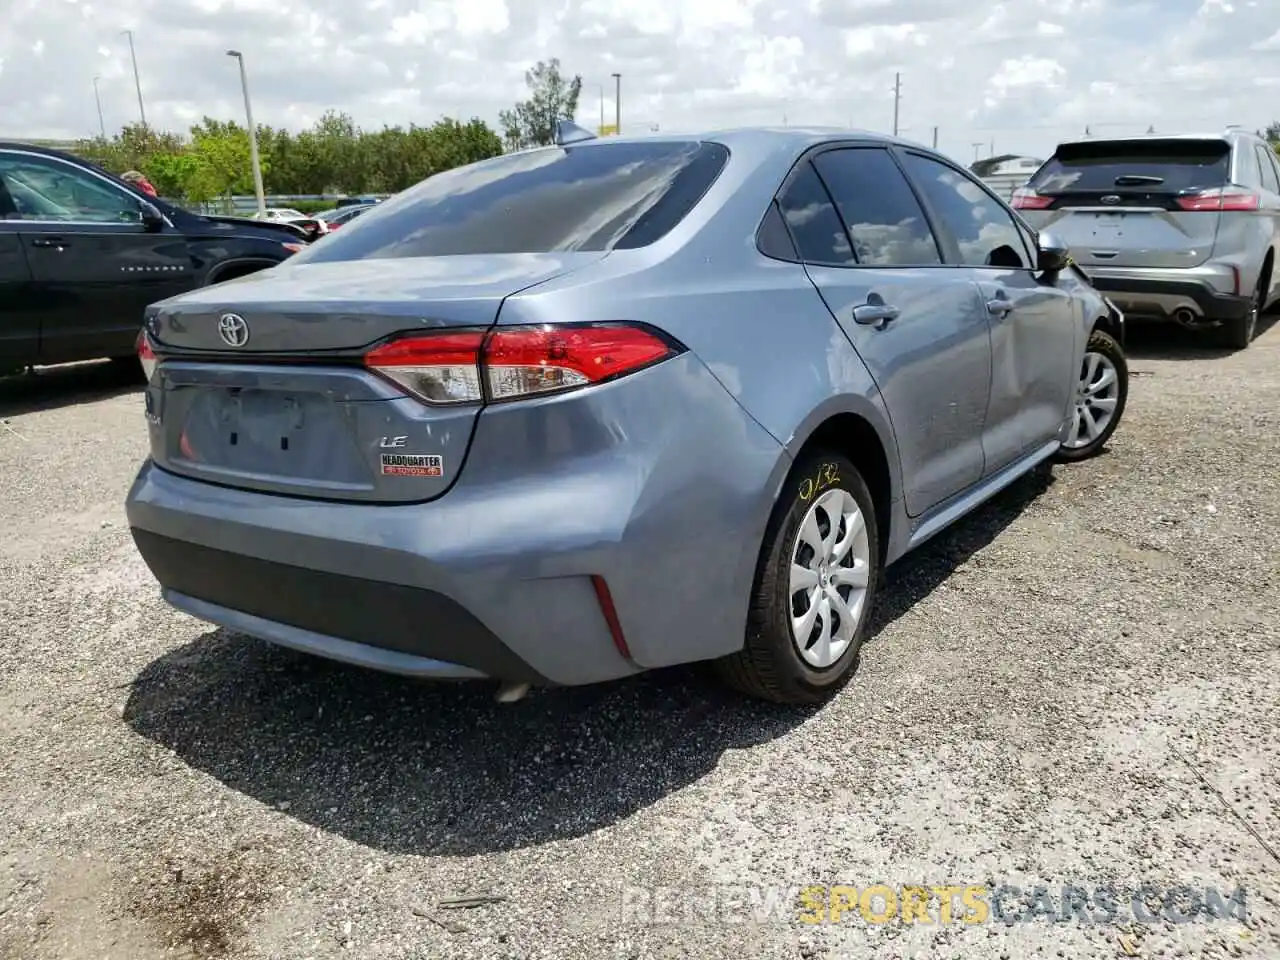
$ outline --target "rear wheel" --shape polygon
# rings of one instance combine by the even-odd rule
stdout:
[[[140,379],[144,376],[140,358],[135,353],[130,355],[111,357],[110,361],[114,368],[124,377],[131,379]]]
[[[1230,349],[1241,350],[1247,348],[1253,340],[1263,305],[1263,299],[1270,282],[1270,265],[1263,270],[1251,299],[1248,311],[1242,316],[1225,322],[1220,329],[1221,342]]]
[[[743,650],[717,662],[719,673],[730,685],[753,696],[781,703],[804,704],[820,703],[845,684],[856,668],[880,573],[878,531],[873,500],[856,467],[845,457],[829,452],[806,457],[785,485],[769,525],[759,562]]]
[[[1074,462],[1090,458],[1101,451],[1118,426],[1127,402],[1128,370],[1123,352],[1116,340],[1102,330],[1093,330],[1088,341],[1076,389],[1075,402],[1068,434],[1056,454],[1058,462]]]

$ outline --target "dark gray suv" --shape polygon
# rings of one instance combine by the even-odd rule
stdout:
[[[1190,328],[1215,330],[1226,345],[1243,350],[1253,339],[1259,314],[1280,297],[1280,274],[1274,268],[1280,241],[1280,159],[1263,139],[1237,128],[1219,134],[1140,137],[1063,142],[1011,202],[1036,229],[1048,230],[1069,247],[1073,258],[1129,318],[1169,320]]]

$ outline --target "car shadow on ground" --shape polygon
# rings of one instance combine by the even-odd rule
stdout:
[[[33,371],[0,378],[0,417],[14,416],[78,404],[91,403],[127,393],[141,391],[144,385],[141,368],[135,365],[120,364],[105,360],[38,368]]]
[[[140,735],[165,746],[192,767],[305,823],[387,852],[429,855],[463,855],[508,850],[587,834],[625,818],[709,774],[725,752],[767,742],[796,728],[819,708],[785,708],[739,697],[708,677],[705,665],[656,671],[629,680],[583,688],[536,691],[513,706],[493,702],[493,685],[422,683],[328,663],[217,629],[155,660],[135,678],[123,718]],[[871,632],[877,635],[948,577],[955,567],[995,538],[1052,480],[1040,470],[1010,487],[986,506],[891,570]]]
[[[1175,360],[1193,361],[1228,357],[1240,351],[1218,345],[1214,338],[1217,331],[1192,331],[1172,323],[1148,323],[1132,322],[1127,324],[1124,349],[1128,359]],[[1280,319],[1280,306],[1260,316],[1255,333],[1255,341],[1265,335]]]

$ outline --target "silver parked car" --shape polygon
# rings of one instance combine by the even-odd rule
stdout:
[[[1011,201],[1033,227],[1049,230],[1070,248],[1072,257],[1125,313],[1135,319],[1171,320],[1189,328],[1214,329],[1226,345],[1242,350],[1252,341],[1260,313],[1280,297],[1280,272],[1274,269],[1280,245],[1280,162],[1271,146],[1258,136],[1234,128],[1221,134],[1089,139],[1062,143]]]
[[[381,204],[276,269],[153,304],[141,339],[151,451],[127,498],[134,541],[170,603],[196,617],[285,646],[372,668],[424,677],[493,678],[509,700],[533,683],[586,684],[670,664],[713,660],[739,689],[781,702],[815,702],[839,687],[854,670],[883,569],[1043,462],[1080,460],[1101,450],[1122,417],[1128,388],[1119,314],[1068,264],[1065,248],[1030,229],[963,168],[929,149],[869,134],[791,129],[588,140],[510,154],[439,174]]]

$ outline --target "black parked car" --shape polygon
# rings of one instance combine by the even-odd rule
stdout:
[[[148,195],[92,163],[64,152],[0,141],[0,375],[30,366],[109,357],[136,364],[135,345],[146,305],[190,289],[242,276],[281,262],[307,243],[303,232],[292,226],[231,217],[197,215]]]

